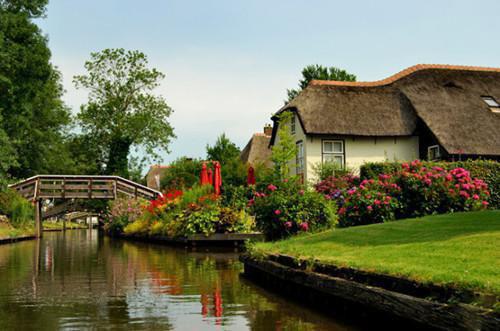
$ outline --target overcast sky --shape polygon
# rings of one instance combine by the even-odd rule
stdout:
[[[152,0],[50,0],[46,19],[38,23],[48,36],[54,64],[62,71],[66,93],[64,99],[75,113],[86,100],[85,92],[73,88],[72,76],[83,73],[83,65],[90,52],[119,47],[141,50],[149,56],[150,64],[167,75],[159,91],[175,111],[170,120],[178,137],[171,147],[171,154],[164,153],[166,163],[180,156],[204,157],[206,143],[212,144],[220,133],[224,132],[242,148],[253,133],[261,131],[265,123],[269,123],[271,114],[280,108],[286,95],[286,89],[297,86],[301,69],[308,64],[319,64],[339,67],[357,75],[359,80],[378,80],[417,63],[438,63],[500,67],[500,45],[498,41],[500,1],[438,1],[391,1],[249,0],[245,1],[225,0],[182,1]]]

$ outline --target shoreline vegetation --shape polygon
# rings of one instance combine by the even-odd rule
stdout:
[[[374,274],[389,276],[412,282],[420,286],[436,286],[457,293],[467,294],[457,295],[453,298],[500,311],[500,253],[496,248],[500,239],[500,210],[489,211],[472,212],[437,215],[364,226],[330,230],[319,233],[303,235],[280,241],[254,244],[248,255],[255,259],[268,260],[278,256],[286,256],[300,265],[305,263],[309,269],[319,265]]]
[[[33,226],[26,225],[19,227],[14,227],[8,222],[2,221],[4,222],[0,222],[0,243],[8,243],[17,241],[21,240],[30,239],[35,237],[35,230]],[[43,230],[47,232],[56,231],[63,231],[63,222],[57,222],[43,221]],[[87,225],[74,222],[66,222],[66,230],[88,229]]]

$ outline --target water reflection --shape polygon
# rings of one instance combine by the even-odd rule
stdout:
[[[121,241],[97,235],[96,231],[79,230],[62,233],[49,233],[41,240],[0,246],[0,329],[34,330],[116,328],[178,330],[338,330],[352,328],[267,292],[240,277],[242,266],[237,253],[217,252],[194,252],[162,246]]]

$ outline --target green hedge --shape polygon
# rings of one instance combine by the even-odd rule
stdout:
[[[459,167],[461,167],[469,171],[472,176],[470,177],[483,179],[488,185],[491,194],[490,205],[491,208],[496,209],[500,208],[500,162],[488,160],[466,160],[468,161],[445,162],[437,162],[423,161],[424,166],[429,167],[438,166],[448,170]],[[363,179],[377,178],[381,174],[390,174],[401,169],[401,162],[382,162],[378,163],[367,163],[360,167],[360,177]]]

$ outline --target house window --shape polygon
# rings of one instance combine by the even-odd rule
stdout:
[[[428,160],[432,161],[441,159],[441,154],[439,145],[428,146]]]
[[[487,105],[489,106],[491,111],[496,113],[500,113],[500,105],[496,100],[496,99],[490,96],[483,96],[482,98]]]
[[[300,141],[296,143],[296,174],[303,174],[304,170],[304,146],[302,141]]]
[[[296,126],[295,119],[295,115],[292,115],[290,122],[290,127],[291,133],[293,136],[296,132]]]
[[[490,96],[484,96],[482,97],[486,104],[491,107],[496,107],[496,108],[500,107],[500,106],[494,98]]]
[[[344,142],[341,140],[324,140],[323,143],[323,150],[322,157],[323,163],[332,162],[338,164],[342,168],[344,167],[345,159],[344,146]]]

